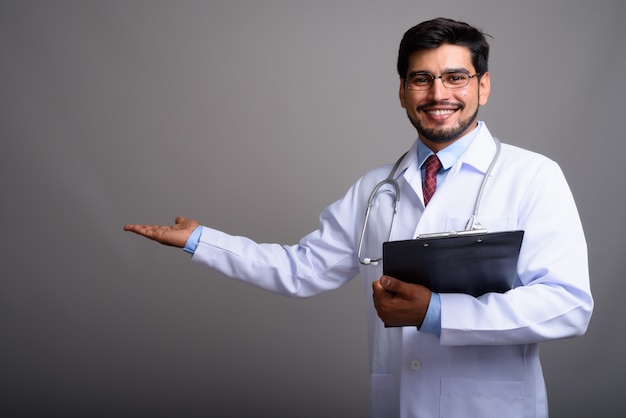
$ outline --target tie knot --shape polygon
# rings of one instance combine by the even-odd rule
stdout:
[[[434,173],[438,172],[441,166],[441,163],[438,157],[434,154],[431,154],[426,160],[425,164],[425,168],[427,173]]]

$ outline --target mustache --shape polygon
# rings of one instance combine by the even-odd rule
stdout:
[[[465,107],[465,105],[461,103],[456,102],[458,103],[447,101],[430,101],[432,102],[425,103],[420,105],[415,108],[419,112],[427,108],[432,107],[440,106],[455,107],[455,108],[463,110]]]

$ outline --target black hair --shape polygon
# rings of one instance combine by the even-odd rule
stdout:
[[[417,51],[436,48],[444,44],[466,46],[471,50],[472,63],[476,71],[481,75],[488,71],[489,45],[486,39],[487,35],[480,30],[466,23],[446,18],[437,18],[423,22],[406,31],[401,41],[398,54],[397,69],[401,78],[406,80],[410,56]]]

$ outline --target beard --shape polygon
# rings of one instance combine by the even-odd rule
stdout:
[[[460,120],[457,126],[445,129],[430,128],[426,128],[421,124],[420,120],[413,120],[409,115],[409,118],[412,124],[416,129],[420,137],[421,138],[429,140],[436,143],[446,143],[451,142],[457,139],[467,131],[476,121],[479,107],[477,106],[476,111],[471,116],[464,120]],[[430,103],[419,108],[418,107],[418,112],[425,107],[434,105]],[[461,106],[458,110],[463,110],[465,106]]]

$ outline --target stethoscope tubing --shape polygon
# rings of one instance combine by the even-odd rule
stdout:
[[[408,152],[398,159],[392,168],[388,176],[374,187],[369,197],[366,212],[364,217],[363,226],[359,240],[357,255],[358,261],[364,265],[376,265],[382,260],[382,256],[374,259],[368,258],[362,258],[362,249],[372,206],[379,190],[384,186],[390,184],[394,189],[395,193],[394,202],[394,206],[389,233],[387,241],[391,240],[395,221],[398,210],[400,198],[400,190],[398,182],[394,178],[398,168]],[[477,219],[480,205],[485,187],[488,180],[499,157],[501,150],[501,143],[497,138],[493,138],[496,145],[496,152],[489,166],[481,183],[475,204],[473,213],[466,225],[466,231],[477,230],[482,227]]]

